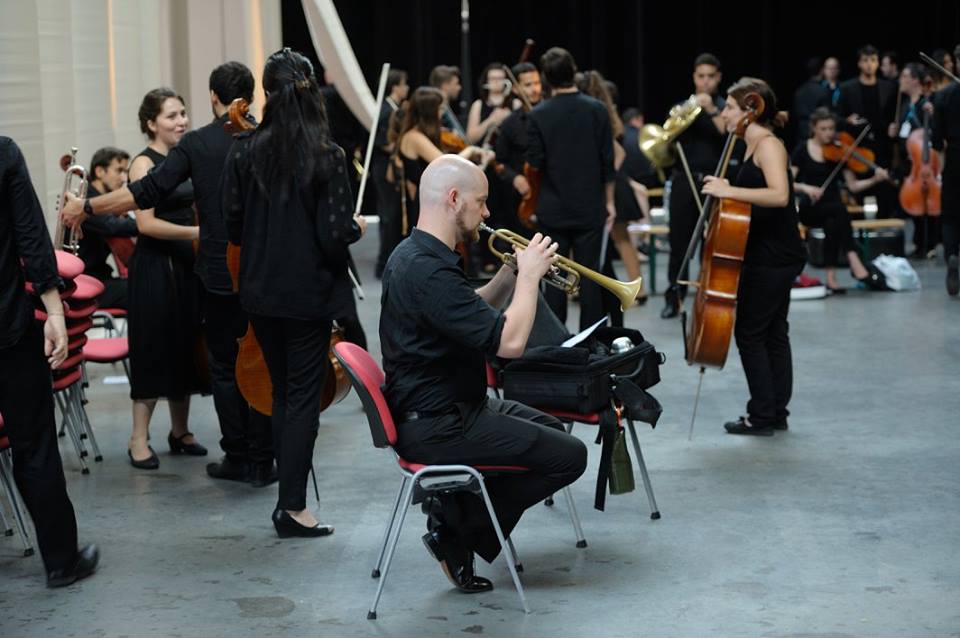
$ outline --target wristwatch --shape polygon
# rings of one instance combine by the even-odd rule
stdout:
[[[84,214],[91,216],[95,215],[94,214],[91,203],[89,198],[84,200],[82,209]]]

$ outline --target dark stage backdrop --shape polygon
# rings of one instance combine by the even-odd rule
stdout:
[[[661,122],[670,105],[691,95],[691,63],[698,53],[709,50],[722,60],[724,76],[723,89],[742,75],[755,75],[770,81],[779,97],[781,109],[788,109],[795,89],[805,78],[805,60],[811,56],[838,56],[845,78],[856,74],[856,48],[865,43],[900,52],[901,64],[916,59],[918,50],[951,49],[960,41],[960,3],[948,0],[931,0],[910,6],[857,2],[766,2],[727,3],[696,1],[631,2],[618,0],[472,0],[471,5],[471,66],[474,85],[483,67],[491,61],[515,64],[527,37],[535,39],[534,61],[550,46],[563,46],[572,52],[581,70],[596,68],[620,87],[619,107],[640,106],[649,121]],[[374,90],[381,63],[408,70],[412,87],[425,83],[434,64],[461,65],[460,0],[335,0],[335,4],[361,66]],[[303,15],[300,0],[282,0],[283,43],[316,58]]]

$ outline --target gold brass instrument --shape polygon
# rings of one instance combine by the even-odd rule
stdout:
[[[677,159],[676,151],[673,143],[679,135],[689,127],[703,109],[697,102],[695,96],[691,95],[686,101],[671,108],[667,119],[662,127],[656,124],[647,124],[642,127],[639,137],[639,148],[655,168],[663,181],[664,177],[663,170],[673,165]]]
[[[63,250],[76,255],[79,251],[79,232],[78,227],[71,227],[67,234],[62,217],[62,210],[66,203],[66,194],[71,193],[79,199],[85,199],[88,185],[88,174],[84,167],[78,164],[76,159],[78,151],[77,147],[72,147],[70,154],[63,155],[60,160],[60,166],[65,172],[63,187],[57,201],[57,224],[54,239],[54,250]]]
[[[630,282],[623,282],[604,275],[585,267],[570,259],[562,256],[556,256],[553,267],[544,277],[545,281],[569,294],[575,293],[579,288],[581,278],[586,278],[607,290],[617,297],[624,311],[630,308],[642,289],[642,276]],[[529,246],[529,240],[514,232],[506,229],[494,229],[481,223],[479,229],[490,234],[488,244],[490,251],[504,263],[517,271],[517,264],[515,252],[505,253],[495,248],[494,244],[498,239],[512,245],[515,251]]]

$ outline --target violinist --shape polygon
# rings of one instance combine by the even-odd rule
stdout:
[[[871,45],[865,45],[858,50],[858,76],[841,84],[837,112],[844,120],[848,131],[856,136],[868,123],[871,128],[864,142],[865,146],[873,151],[880,166],[890,166],[892,155],[892,141],[886,133],[890,123],[894,121],[898,94],[896,84],[878,75],[879,57],[877,49]],[[896,208],[896,193],[891,184],[882,181],[868,193],[877,196],[880,217],[890,216]]]
[[[501,124],[495,145],[496,156],[504,168],[497,176],[508,189],[505,206],[509,211],[516,211],[521,199],[530,192],[530,185],[524,175],[524,164],[527,145],[527,125],[529,114],[525,108],[518,108]],[[532,107],[540,103],[542,90],[540,74],[535,65],[529,62],[521,62],[511,69],[520,86],[514,87],[515,91],[522,91]],[[518,232],[530,233],[520,224],[517,215],[508,215],[506,223],[507,227]]]
[[[222,206],[230,242],[242,246],[239,276],[240,301],[257,335],[272,383],[272,421],[279,476],[279,497],[271,519],[279,537],[323,537],[333,532],[333,526],[320,524],[306,505],[307,474],[311,467],[327,363],[332,319],[342,315],[340,307],[353,296],[347,273],[348,244],[360,238],[365,226],[362,217],[354,218],[348,166],[344,150],[332,142],[321,93],[309,59],[285,48],[266,59],[262,83],[267,96],[261,126],[236,138],[223,169]]]
[[[732,131],[746,114],[745,99],[751,93],[759,94],[766,106],[756,120],[747,127],[744,137],[746,154],[732,181],[711,176],[705,178],[703,192],[718,198],[732,198],[752,205],[752,214],[737,298],[737,316],[734,332],[750,394],[746,415],[725,424],[726,431],[732,434],[771,436],[775,429],[787,429],[788,406],[792,391],[792,362],[787,320],[792,282],[800,273],[806,260],[806,252],[799,235],[792,180],[785,148],[773,131],[774,126],[782,126],[773,90],[763,80],[745,77],[730,87],[722,114],[726,126]]]
[[[466,139],[468,143],[478,145],[491,138],[493,134],[502,123],[511,113],[508,90],[509,85],[502,63],[491,63],[482,72],[479,85],[480,97],[474,101],[470,108],[467,120]]]
[[[526,162],[541,172],[542,180],[536,214],[540,230],[554,239],[559,245],[558,254],[569,256],[572,250],[578,262],[597,271],[604,231],[615,221],[613,132],[607,109],[602,102],[581,93],[575,84],[576,64],[571,53],[555,46],[540,56],[540,66],[548,83],[553,89],[553,96],[535,108],[529,115]],[[602,288],[591,281],[582,281],[581,286],[580,329],[585,329],[605,316]],[[565,292],[551,286],[544,292],[548,304],[562,323],[567,319],[567,296]]]
[[[937,49],[930,55],[934,60],[941,64],[944,69],[951,73],[956,73],[955,68],[955,56],[945,49]],[[952,79],[934,66],[930,71],[933,82],[933,91],[938,92],[947,87],[952,83]]]
[[[404,117],[394,142],[396,146],[397,160],[400,164],[398,173],[402,175],[403,193],[407,214],[408,229],[416,225],[419,211],[419,203],[418,192],[421,175],[429,163],[444,153],[441,149],[441,119],[446,110],[447,104],[445,95],[440,89],[424,86],[416,89],[404,108]],[[467,146],[458,154],[465,158],[480,161],[485,157],[492,157],[492,152],[485,152],[474,146]]]
[[[791,156],[791,169],[795,181],[794,190],[800,194],[799,219],[806,227],[824,229],[824,252],[827,289],[834,294],[842,294],[845,290],[837,284],[836,268],[840,265],[838,259],[841,249],[846,256],[853,277],[859,281],[868,281],[870,275],[855,247],[849,213],[841,200],[839,184],[836,179],[824,186],[835,166],[824,158],[824,147],[834,143],[836,132],[836,118],[829,109],[822,107],[815,110],[810,118],[811,137],[797,147]],[[852,171],[844,170],[844,175],[849,189],[855,190],[866,186],[858,183]],[[874,177],[864,181],[886,177],[886,172],[880,169]]]
[[[461,122],[450,106],[456,103],[462,90],[460,71],[457,66],[438,65],[432,69],[429,78],[429,85],[440,90],[444,99],[441,120],[443,127],[454,133],[463,140],[466,140],[466,133]]]
[[[941,212],[944,255],[947,264],[946,287],[949,295],[956,296],[960,293],[960,266],[958,254],[960,250],[960,84],[954,81],[936,96],[932,142],[935,149],[944,155],[941,197]],[[954,51],[955,56],[960,57],[960,45]]]
[[[908,159],[898,167],[897,176],[901,180],[911,174],[910,155],[907,148],[907,141],[914,130],[923,128],[925,119],[926,105],[932,99],[926,94],[932,86],[931,77],[924,66],[918,63],[909,63],[902,70],[899,81],[900,91],[907,99],[899,121],[890,125],[890,137],[895,138],[900,150],[900,157]],[[915,247],[914,255],[918,257],[926,256],[939,242],[939,216],[923,215],[911,216],[914,226],[913,240]]]

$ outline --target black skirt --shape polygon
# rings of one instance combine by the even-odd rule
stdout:
[[[204,372],[206,352],[201,336],[201,285],[193,270],[193,255],[190,241],[164,241],[141,235],[137,244],[129,273],[128,288],[128,327],[131,399],[140,400],[161,398],[180,399],[189,395],[207,391]]]

